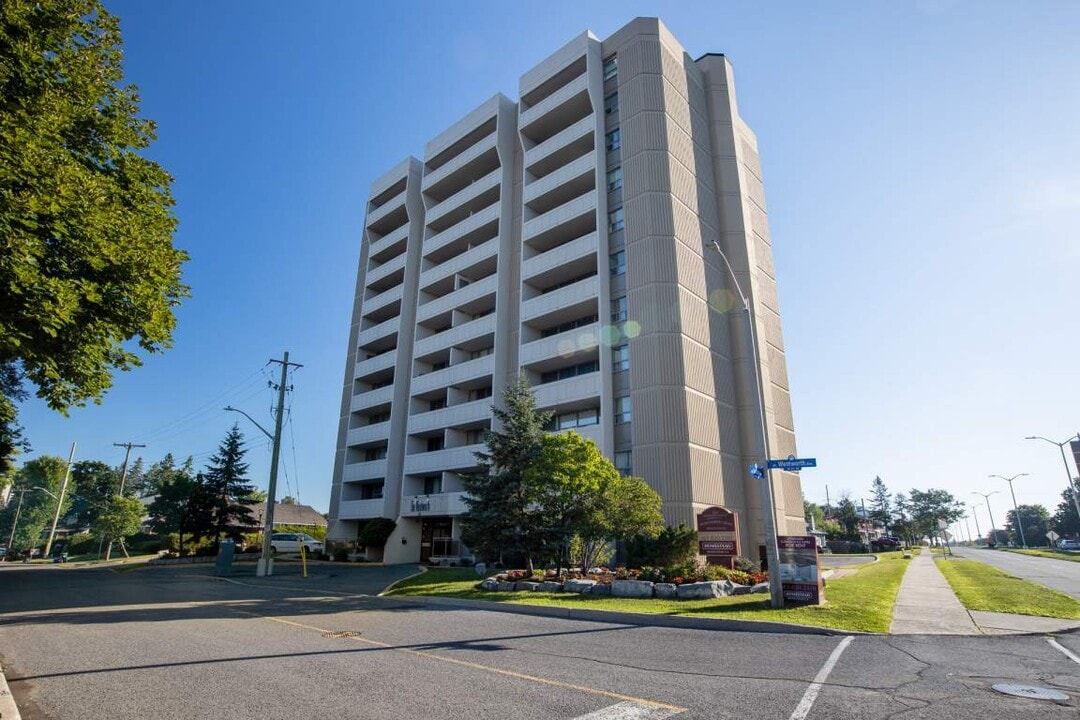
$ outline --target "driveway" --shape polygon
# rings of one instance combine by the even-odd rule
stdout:
[[[953,548],[957,557],[979,561],[997,568],[1014,576],[1040,584],[1067,594],[1080,600],[1080,562],[1067,561],[996,550],[964,548]]]

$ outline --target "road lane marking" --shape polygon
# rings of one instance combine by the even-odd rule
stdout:
[[[647,718],[653,720],[685,712],[686,708],[656,701],[541,677],[426,652],[397,647],[391,644],[363,637],[351,637],[347,639],[394,651],[513,678],[576,691],[644,706],[654,710],[670,711],[668,715]],[[244,610],[235,610],[235,612],[283,624],[324,633],[333,631],[322,628],[276,617],[268,616]],[[626,716],[632,718],[639,716]]]
[[[845,636],[833,651],[815,677],[813,681],[804,694],[800,702],[791,715],[789,720],[805,720],[809,713],[825,681],[838,661],[840,656],[846,648],[853,640],[854,636]]]
[[[663,720],[679,713],[665,708],[652,707],[633,702],[622,702],[573,719],[574,720]]]
[[[1053,637],[1046,637],[1047,640],[1050,645],[1064,654],[1075,663],[1080,664],[1080,657],[1059,643]]]

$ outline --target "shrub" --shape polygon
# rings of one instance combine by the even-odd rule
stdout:
[[[697,554],[697,532],[681,523],[678,527],[667,527],[655,538],[640,536],[628,539],[626,544],[628,565],[640,567],[647,566],[668,567],[692,563]]]
[[[739,556],[734,560],[735,569],[743,572],[752,574],[761,572],[761,567],[759,563],[748,558]]]
[[[396,523],[393,519],[379,517],[370,520],[360,529],[357,540],[359,545],[384,546],[388,538],[396,527]]]

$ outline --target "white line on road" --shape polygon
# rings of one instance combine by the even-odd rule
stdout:
[[[822,686],[836,664],[841,654],[853,640],[854,636],[846,636],[833,651],[812,682],[805,692],[800,702],[791,715],[789,720],[805,720],[811,709]]]
[[[1075,663],[1080,664],[1080,656],[1077,655],[1057,642],[1054,638],[1048,636],[1047,640],[1050,645],[1064,654]]]
[[[632,702],[622,702],[573,719],[574,720],[664,720],[681,712],[665,708],[660,708]]]

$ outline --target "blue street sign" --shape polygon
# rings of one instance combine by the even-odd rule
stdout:
[[[792,455],[785,459],[772,459],[768,460],[768,467],[771,469],[778,469],[790,471],[796,471],[808,467],[817,467],[817,462],[816,458],[797,458]]]
[[[760,479],[764,479],[765,475],[764,470],[758,464],[754,463],[749,466],[749,472],[751,476]]]

